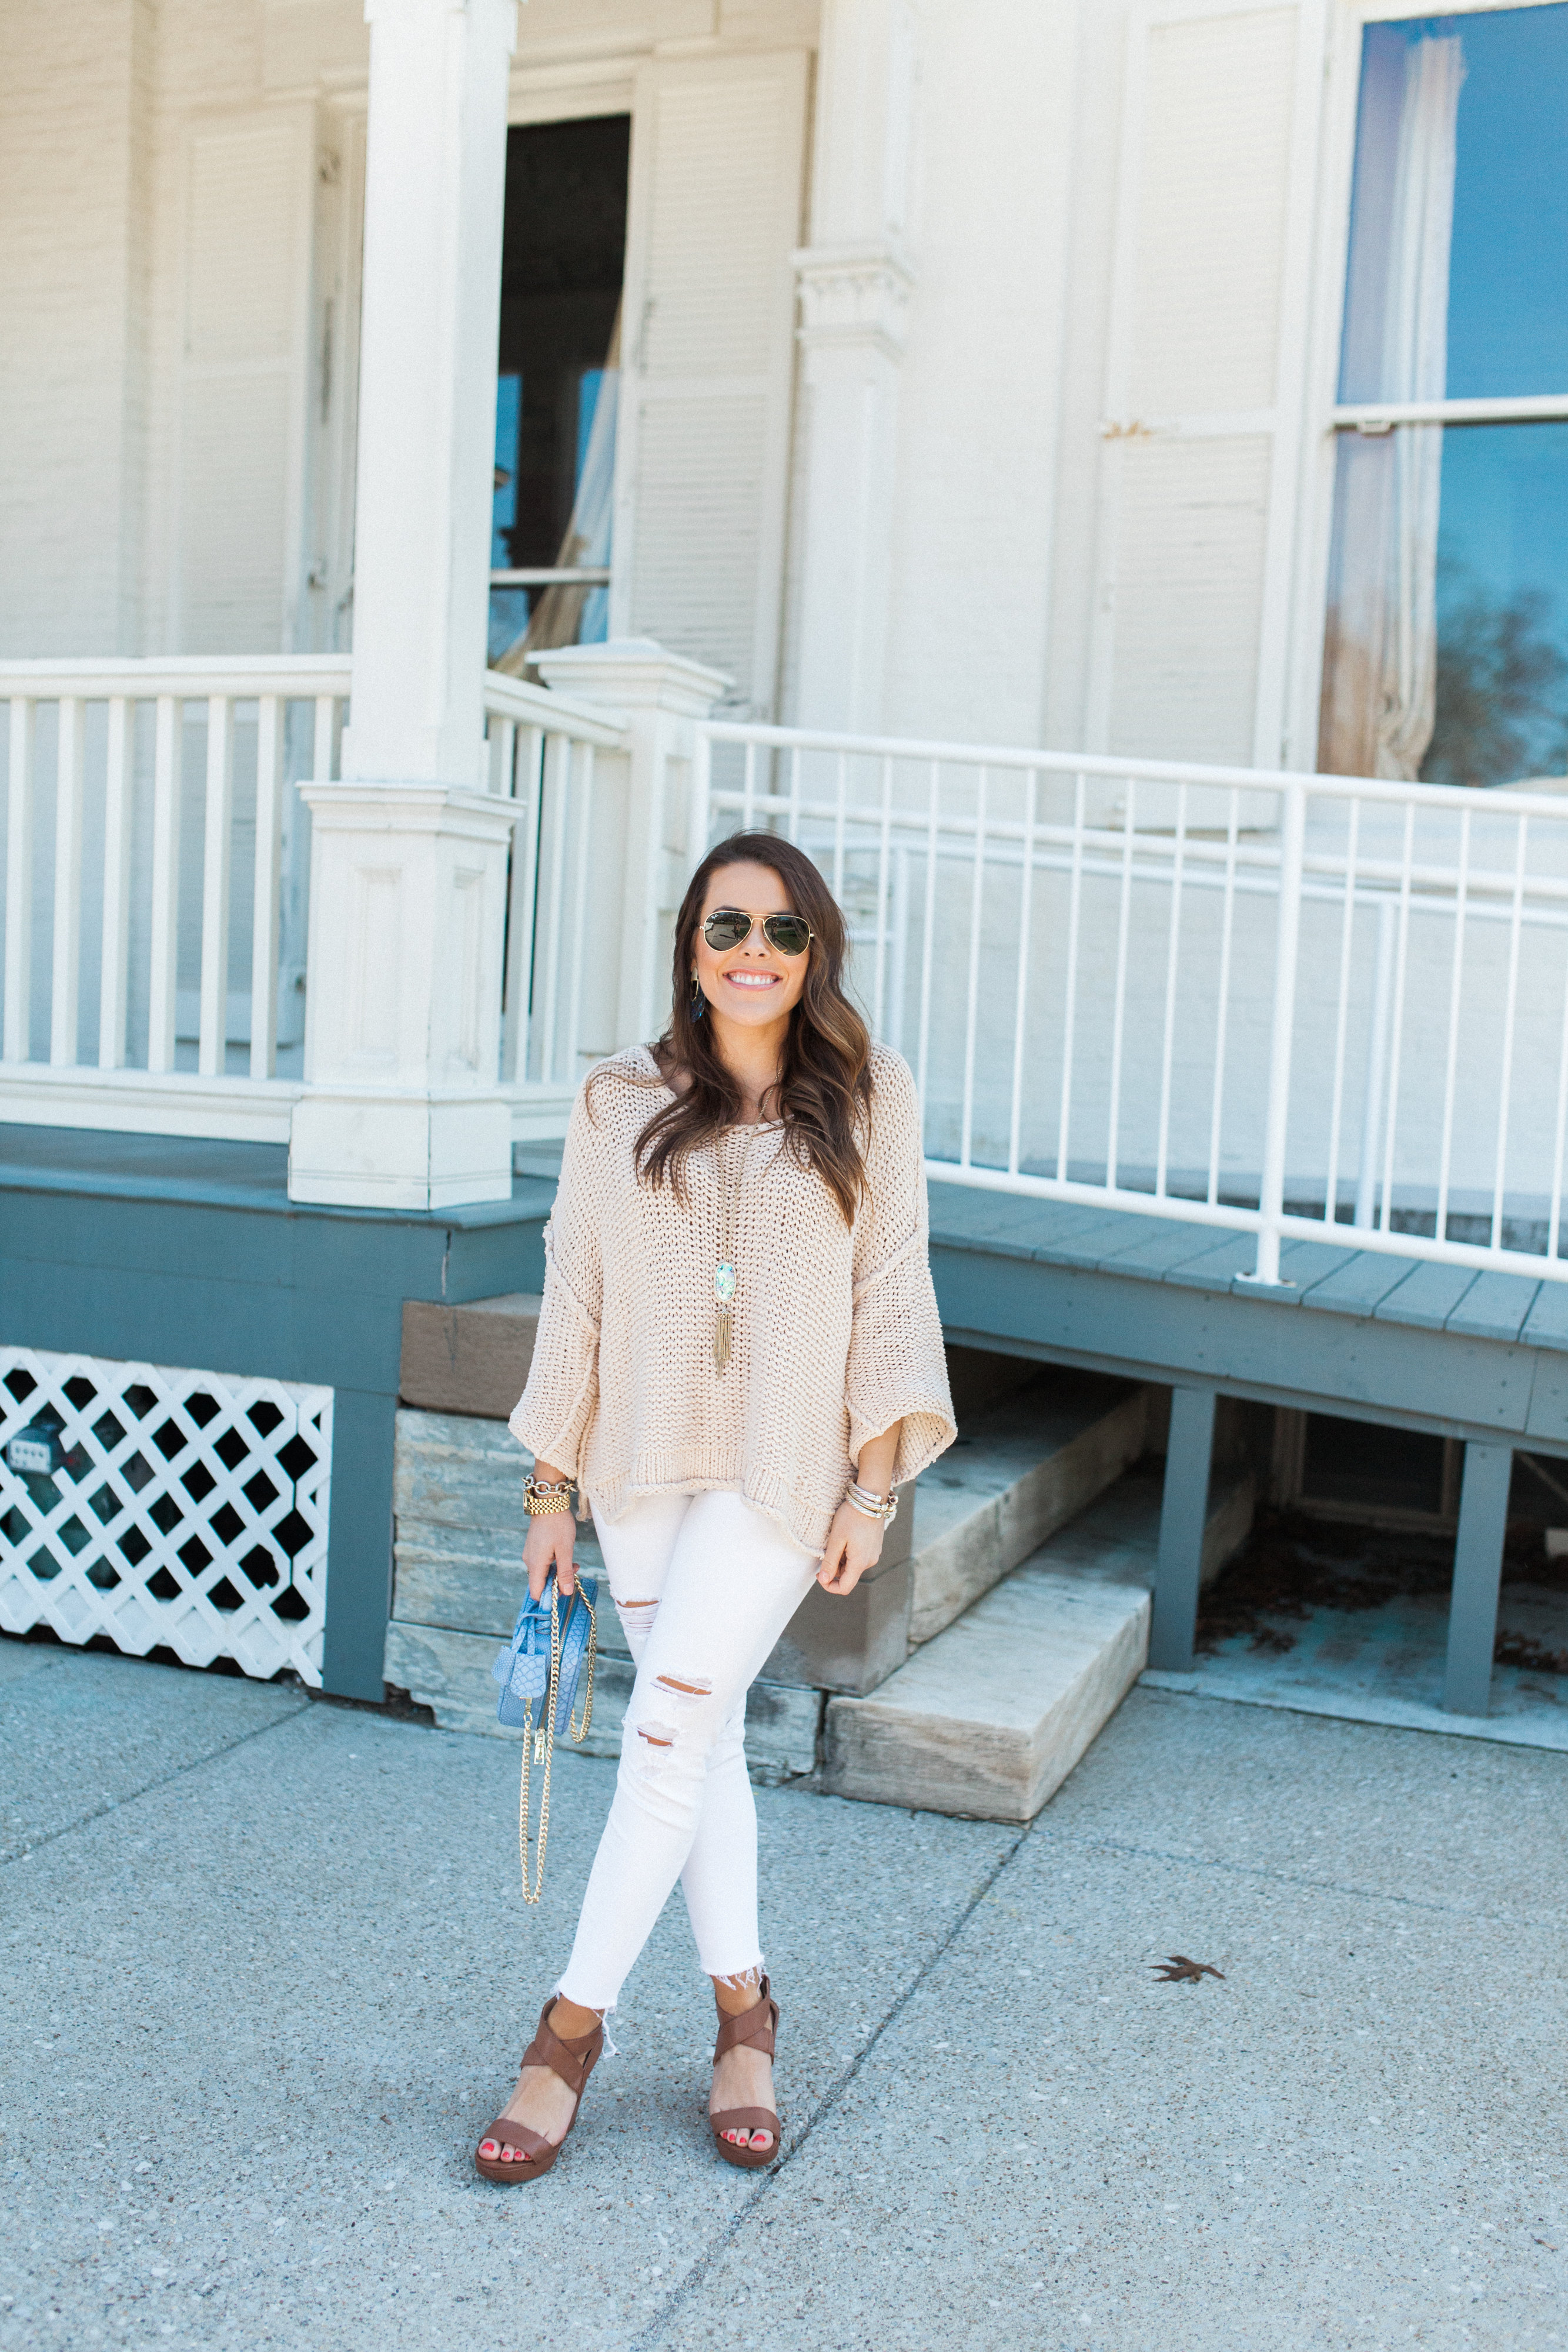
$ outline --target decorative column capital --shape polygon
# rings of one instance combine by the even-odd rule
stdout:
[[[800,248],[792,255],[801,300],[800,342],[809,351],[835,347],[873,347],[893,361],[901,359],[904,346],[909,306],[916,278],[906,257],[889,240]]]
[[[597,644],[556,648],[538,656],[535,664],[547,688],[570,697],[610,706],[618,716],[655,709],[688,718],[704,718],[734,683],[727,675],[646,638],[621,638]]]

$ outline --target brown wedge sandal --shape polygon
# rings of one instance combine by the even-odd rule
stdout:
[[[575,2124],[587,2082],[605,2046],[602,2021],[588,2035],[568,2042],[554,2033],[548,2021],[557,1996],[551,1996],[541,2013],[537,2034],[522,2056],[521,2066],[547,2065],[576,2095],[573,2111],[559,2142],[552,2143],[517,2120],[498,2116],[483,2135],[474,2159],[478,2172],[486,2179],[505,2185],[535,2180],[549,2170]],[[507,2145],[523,2150],[522,2158],[505,2162],[499,2149]],[[496,2144],[497,2155],[488,2158],[480,2152],[488,2141]]]
[[[711,2112],[709,2119],[718,2153],[727,2162],[740,2168],[765,2168],[779,2160],[782,2130],[778,2115],[757,2107]],[[751,2009],[733,2016],[720,2011],[721,2022],[715,2047],[714,2063],[729,2050],[743,2043],[762,2050],[770,2059],[774,2056],[779,2006],[771,1997],[768,1978],[761,1977],[758,2001]],[[767,2131],[772,2134],[772,2146],[760,2150],[725,2140],[726,2130],[745,2128],[747,2132]]]

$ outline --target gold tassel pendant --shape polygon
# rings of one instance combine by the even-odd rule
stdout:
[[[714,1357],[716,1371],[722,1376],[730,1360],[734,1301],[737,1285],[736,1270],[733,1264],[722,1260],[716,1265],[715,1277],[716,1320],[714,1340]]]

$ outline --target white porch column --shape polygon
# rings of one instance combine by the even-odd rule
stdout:
[[[692,843],[691,785],[695,720],[706,715],[732,681],[723,674],[647,640],[627,639],[594,646],[560,648],[541,656],[537,665],[546,686],[580,702],[603,703],[628,724],[631,740],[625,796],[616,810],[614,839],[601,835],[600,872],[615,874],[618,887],[605,904],[614,929],[606,927],[601,953],[617,955],[614,1038],[618,1047],[650,1039],[661,1032],[667,1015],[673,917],[706,843]]]
[[[510,1196],[510,1117],[499,1087],[499,1024],[507,846],[514,811],[486,793],[483,710],[508,69],[516,36],[516,0],[365,0],[371,31],[358,454],[352,699],[340,785],[308,788],[313,827],[305,1093],[292,1118],[289,1192],[298,1201],[420,1209]]]
[[[874,730],[882,724],[897,437],[898,383],[913,274],[903,247],[913,89],[913,25],[906,0],[822,0],[810,244],[795,255],[800,294],[806,439],[806,491],[798,719],[802,724]]]

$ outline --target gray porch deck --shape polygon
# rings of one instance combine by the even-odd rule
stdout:
[[[1157,1670],[1189,1669],[1216,1397],[1223,1394],[1437,1433],[1467,1446],[1445,1701],[1458,1714],[1486,1713],[1511,1458],[1515,1448],[1568,1455],[1568,1285],[1447,1267],[1324,1242],[1289,1244],[1281,1268],[1292,1287],[1259,1293],[1238,1279],[1253,1262],[1250,1239],[1134,1213],[1044,1202],[937,1182],[931,1187],[932,1265],[944,1323],[953,1342],[1170,1384],[1174,1395],[1151,1659]],[[403,1299],[467,1300],[538,1286],[559,1146],[518,1150],[511,1202],[423,1216],[300,1208],[287,1201],[286,1153],[273,1147],[12,1126],[0,1129],[0,1339],[15,1344],[331,1382],[340,1389],[340,1467],[373,1503],[332,1530],[328,1686],[371,1696],[387,1619],[392,1433]]]
[[[1488,1714],[1512,1452],[1568,1452],[1568,1286],[1526,1276],[1469,1270],[1326,1242],[1293,1242],[1281,1254],[1285,1287],[1259,1290],[1241,1279],[1255,1260],[1251,1238],[1141,1214],[1019,1199],[948,1183],[931,1186],[932,1267],[945,1328],[952,1339],[1171,1384],[1174,1398],[1149,1660],[1156,1672],[1191,1672],[1216,1399],[1223,1394],[1439,1433],[1464,1443],[1464,1471],[1448,1622],[1443,1706],[1452,1714],[1479,1719]]]

